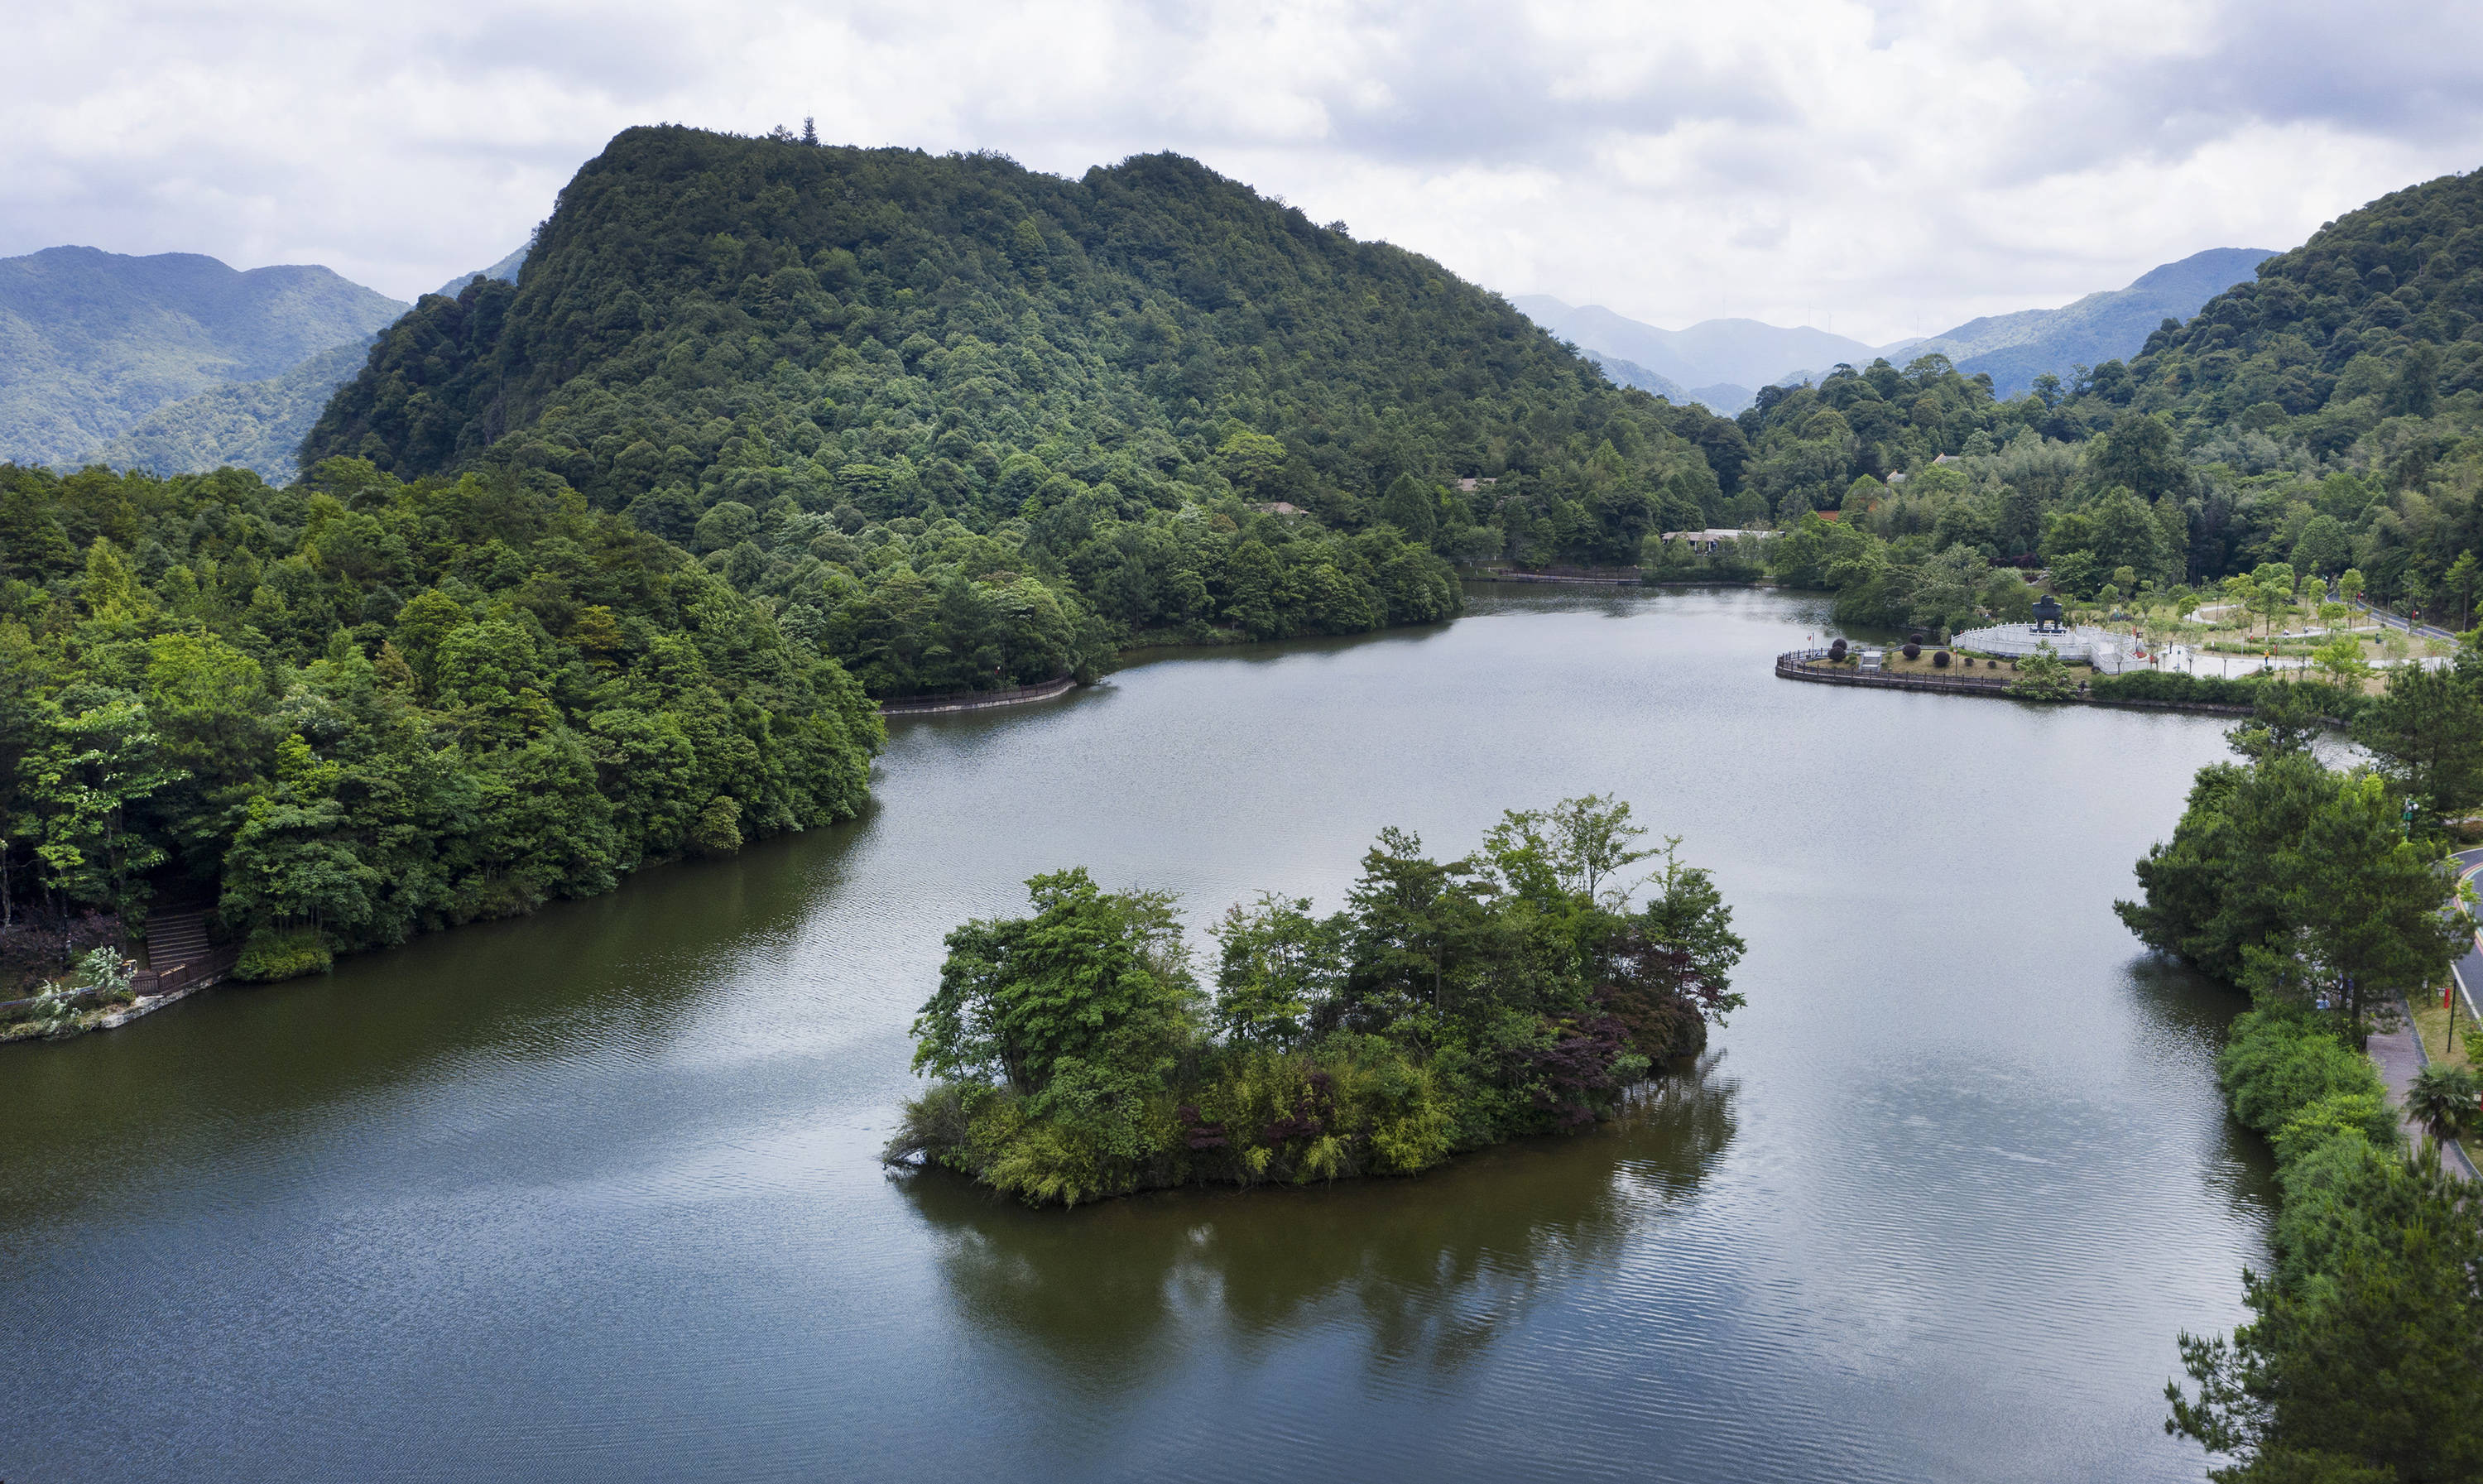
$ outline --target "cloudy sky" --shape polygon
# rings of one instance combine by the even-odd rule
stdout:
[[[239,266],[312,261],[408,298],[519,244],[574,170],[626,124],[668,120],[752,133],[812,114],[829,141],[998,151],[1063,174],[1145,150],[1175,148],[1355,231],[1413,248],[1495,289],[1597,303],[1668,327],[1723,314],[1817,325],[1874,342],[1936,331],[1978,313],[2057,304],[2208,246],[2289,248],[2336,214],[2398,186],[2483,165],[2483,6],[2279,0],[1957,0],[1474,4],[870,3],[814,0],[454,0],[363,7],[320,0],[86,0],[66,6],[1,0],[13,54],[0,108],[0,256],[72,242],[126,252],[204,252]]]

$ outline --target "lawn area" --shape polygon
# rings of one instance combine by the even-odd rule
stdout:
[[[2414,1011],[2414,1019],[2422,1038],[2423,1048],[2433,1062],[2470,1069],[2476,1065],[2470,1055],[2470,1042],[2476,1028],[2475,1021],[2460,1001],[2453,1012],[2444,1009],[2434,999]],[[2448,1047],[2451,1015],[2455,1019],[2455,1043],[2453,1051]]]
[[[2436,996],[2414,1010],[2413,1019],[2424,1050],[2433,1063],[2473,1069],[2476,1065],[2470,1055],[2471,1039],[2477,1028],[2474,1018],[2467,1011],[2461,995],[2452,1009],[2443,1009]],[[2483,1161],[2475,1160],[2475,1150],[2461,1140],[2454,1141],[2467,1155],[2469,1163],[2483,1169]],[[2454,1026],[2454,1048],[2448,1046],[2453,1017]]]
[[[1918,658],[1910,661],[1905,659],[1900,649],[1892,647],[1885,650],[1883,661],[1886,674],[1988,679],[2008,679],[2014,677],[2006,659],[1996,662],[1953,654],[1951,665],[1944,669],[1936,666],[1933,659],[1935,649],[1927,645]],[[2089,678],[2091,672],[2084,663],[2070,662],[2072,679]]]

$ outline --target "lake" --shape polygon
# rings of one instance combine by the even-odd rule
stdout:
[[[2266,1151],[2223,1114],[2211,1058],[2239,996],[2147,958],[2110,912],[2143,848],[2171,832],[2195,768],[2225,754],[2214,720],[1779,682],[1769,660],[1827,623],[1825,602],[1763,592],[1475,589],[1471,616],[1434,630],[1163,657],[1036,707],[895,722],[866,818],[717,862],[653,869],[610,896],[426,939],[307,982],[211,991],[119,1032],[0,1051],[0,1316],[14,1391],[0,1426],[0,1476],[12,1480],[1249,1479],[2197,1480],[2203,1457],[2159,1430],[2178,1329],[2225,1331],[2241,1316],[2238,1269],[2262,1256],[2272,1187]],[[1378,829],[1407,826],[1442,856],[1472,849],[1503,808],[1615,792],[1716,877],[1750,947],[1735,983],[1749,997],[1699,1068],[1664,1081],[1630,1119],[1579,1136],[1504,1147],[1420,1179],[1250,1193],[1164,1193],[1065,1212],[1027,1210],[943,1175],[890,1175],[874,1159],[911,1079],[909,1025],[959,919],[1022,911],[1024,877],[1064,865],[1181,893],[1193,930],[1262,887],[1336,905]]]

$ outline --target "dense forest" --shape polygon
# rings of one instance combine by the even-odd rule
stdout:
[[[1158,892],[1105,892],[1080,868],[1030,879],[1031,916],[968,922],[950,934],[940,986],[916,1021],[916,1068],[937,1079],[908,1109],[885,1159],[944,1165],[1033,1203],[1067,1203],[1185,1183],[1301,1183],[1361,1175],[1416,1173],[1461,1152],[1522,1135],[1571,1130],[1614,1116],[1654,1064],[1702,1048],[1709,1025],[1742,1004],[1729,981],[1745,948],[1708,874],[1646,845],[1627,804],[1592,796],[1505,815],[1474,856],[1445,863],[1423,855],[1419,838],[1391,829],[1367,854],[1344,910],[1322,918],[1307,900],[1268,895],[1233,908],[1210,930],[1218,948],[1212,993],[1198,982],[1171,897]],[[1662,863],[1641,881],[1629,873],[1651,859]]]
[[[2279,562],[2306,578],[2360,570],[2372,598],[2400,606],[2427,604],[2454,590],[2461,619],[2472,605],[2472,580],[2450,576],[2463,555],[2483,549],[2483,174],[2436,179],[2339,218],[2300,248],[2264,260],[2256,278],[2213,299],[2185,326],[2167,321],[2130,362],[2108,361],[2005,402],[1934,355],[1898,367],[1837,368],[1813,385],[1768,389],[1740,420],[1750,451],[1737,511],[1804,534],[1769,553],[1778,580],[1836,591],[1849,623],[1939,624],[2015,592],[1996,568],[2046,568],[2056,588],[2085,597],[2106,586],[2202,587]]]
[[[407,478],[474,466],[547,472],[646,529],[694,546],[736,586],[832,634],[928,600],[968,609],[995,571],[1040,582],[1066,614],[1094,616],[1110,641],[1337,632],[1447,617],[1459,606],[1448,561],[1636,562],[1648,532],[1726,518],[1726,490],[1706,452],[1740,447],[1733,424],[1616,387],[1509,307],[1414,253],[1352,237],[1174,156],[1145,156],[1064,181],[993,156],[837,148],[652,127],[624,132],[568,186],[514,286],[488,281],[417,305],[309,434],[305,460],[352,455]],[[895,654],[855,665],[878,695],[1021,679],[944,659],[973,649],[935,625],[921,647],[946,652],[925,670]],[[927,551],[888,544],[947,524],[957,534]]]
[[[333,951],[395,942],[423,928],[525,911],[553,896],[597,893],[644,862],[827,823],[858,809],[883,731],[874,707],[847,672],[679,548],[586,503],[555,477],[492,469],[405,483],[348,459],[280,490],[239,469],[168,479],[0,466],[0,920],[101,909],[138,926],[157,890],[208,895],[244,947],[243,973],[269,978],[324,967]]]
[[[209,894],[256,976],[318,967],[333,953],[605,887],[638,863],[841,818],[860,806],[880,729],[868,699],[1091,676],[1131,643],[1345,633],[1453,616],[1462,603],[1449,558],[1630,558],[1660,520],[1707,518],[1723,498],[1696,438],[1738,437],[1730,424],[1618,389],[1504,305],[1410,253],[1352,238],[1174,157],[1146,157],[1069,182],[989,157],[827,148],[667,128],[628,130],[572,182],[511,283],[486,277],[421,303],[383,335],[304,441],[301,480],[279,490],[239,469],[183,478],[1,466],[0,922],[104,912],[137,927],[154,896]],[[11,978],[59,967],[11,950]]]

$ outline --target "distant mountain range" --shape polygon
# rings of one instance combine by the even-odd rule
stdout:
[[[1810,328],[1782,328],[1749,319],[1712,319],[1676,331],[1659,329],[1597,305],[1574,306],[1545,295],[1512,297],[1510,304],[1546,330],[1579,346],[1619,382],[1681,401],[1684,396],[1728,415],[1750,404],[1754,389],[1843,361],[1864,363],[1883,351],[1852,339]]]
[[[1989,373],[2001,398],[2022,394],[2039,375],[2049,372],[2069,381],[2074,367],[2134,357],[2165,318],[2187,322],[2210,299],[2236,284],[2253,280],[2257,264],[2275,253],[2269,250],[2226,248],[2208,250],[2149,271],[2123,289],[2090,294],[2063,307],[1978,318],[1908,348],[1910,354],[1946,354],[1964,374]]]
[[[169,474],[239,464],[276,483],[294,477],[294,451],[335,388],[360,370],[374,335],[412,307],[313,264],[238,271],[210,256],[181,253],[135,256],[64,246],[0,261],[0,460],[67,466],[95,462]],[[512,280],[526,252],[522,248],[481,274]],[[445,287],[452,293],[475,276],[467,273]]]
[[[1898,362],[1930,352],[1947,355],[1964,374],[1989,373],[2002,398],[2019,395],[2046,370],[2069,380],[2075,366],[2135,356],[2164,318],[2186,320],[2213,296],[2250,278],[2269,250],[2214,248],[2149,271],[2124,289],[2091,294],[2058,309],[2032,309],[1973,320],[1927,339],[1903,339],[1877,347],[1816,329],[1776,327],[1749,319],[1718,319],[1671,331],[1628,318],[1599,305],[1574,306],[1545,295],[1517,296],[1510,303],[1543,328],[1574,343],[1617,384],[1637,386],[1677,402],[1694,400],[1729,416],[1751,404],[1755,388],[1808,380],[1841,362],[1861,366],[1882,356]]]
[[[475,278],[480,277],[515,283],[529,251],[530,244],[521,246],[499,261],[487,268],[460,275],[450,279],[435,292],[446,297],[454,297]]]
[[[84,247],[60,247],[0,261],[0,458],[55,464],[78,461],[124,433],[160,407],[225,384],[271,379],[341,343],[362,340],[410,307],[317,266],[267,267],[241,273],[211,257],[184,252],[133,257]]]

